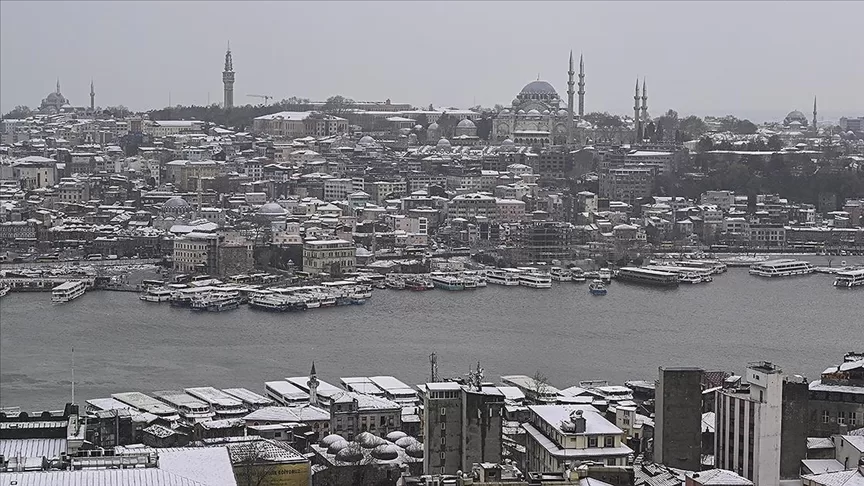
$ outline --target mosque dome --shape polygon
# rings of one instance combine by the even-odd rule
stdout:
[[[540,112],[536,109],[532,109],[527,112],[528,115],[540,115]]]
[[[396,442],[397,440],[407,436],[408,435],[404,432],[400,431],[392,431],[386,435],[386,439],[392,442]],[[425,191],[416,191],[419,192],[423,192],[423,194],[421,195],[426,195]],[[416,193],[412,193],[412,195],[414,194]]]
[[[502,146],[514,146],[514,142],[512,139],[508,138],[504,140],[501,143]]]
[[[504,108],[500,113],[501,114],[510,114],[511,112],[508,108]]]
[[[395,443],[398,446],[402,448],[406,448],[414,444],[418,443],[417,439],[414,438],[409,436],[405,436],[396,440]]]
[[[537,80],[531,82],[524,86],[520,92],[520,95],[530,95],[534,94],[545,95],[552,95],[557,96],[557,93],[550,83],[541,80]]]
[[[344,439],[340,439],[333,442],[327,447],[327,453],[333,455],[337,454],[344,449],[349,447],[350,443]]]
[[[67,100],[58,92],[52,92],[47,95],[45,99],[47,103],[56,104],[66,104]]]
[[[398,458],[399,454],[399,448],[392,444],[385,443],[380,445],[379,445],[372,450],[371,455],[377,459],[382,460],[392,460]]]
[[[162,210],[167,210],[176,211],[188,209],[190,207],[189,203],[179,196],[174,196],[165,201],[162,206]]]
[[[336,461],[351,463],[358,462],[363,459],[364,454],[356,445],[352,446],[350,445],[342,449],[336,453]]]
[[[525,110],[523,109],[519,109],[521,110],[518,110],[517,114],[525,114]]]
[[[375,144],[375,139],[368,135],[366,135],[361,138],[358,142],[358,144],[362,146],[366,146]]]
[[[436,147],[439,149],[450,149],[451,145],[450,141],[443,137],[437,142]]]
[[[808,122],[807,117],[801,112],[797,110],[793,110],[788,114],[784,120],[784,124],[788,125],[795,121],[801,123],[801,125],[806,126]]]
[[[356,440],[362,448],[371,449],[386,443],[383,439],[369,432],[363,432],[357,435]]]
[[[542,111],[543,116],[544,115],[548,115],[550,114],[550,110],[546,109]]]
[[[430,130],[437,130],[440,128],[436,121],[430,124],[427,129]]]
[[[476,128],[476,125],[471,120],[466,118],[457,124],[457,128]]]
[[[557,114],[559,115],[557,116],[566,116],[570,113],[565,109],[560,109]]]
[[[341,435],[335,434],[330,434],[323,438],[319,442],[320,447],[328,447],[332,444],[336,442],[345,440]]]
[[[424,457],[424,449],[422,443],[417,442],[404,449],[407,455],[413,458],[420,459]]]
[[[260,207],[257,213],[262,216],[282,216],[286,214],[286,210],[278,204],[274,202],[270,202],[265,204]]]

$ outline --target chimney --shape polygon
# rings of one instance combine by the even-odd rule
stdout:
[[[586,429],[586,420],[583,416],[583,410],[576,410],[571,417],[575,428],[575,433],[584,433]]]

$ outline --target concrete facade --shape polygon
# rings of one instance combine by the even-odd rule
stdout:
[[[702,378],[704,372],[701,368],[681,367],[661,367],[659,371],[659,379],[656,391],[654,453],[654,461],[668,466],[688,470],[700,470],[701,464]]]

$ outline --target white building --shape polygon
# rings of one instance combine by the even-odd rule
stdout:
[[[497,217],[500,222],[519,222],[525,219],[525,209],[526,205],[524,201],[516,199],[496,198],[497,212]]]
[[[523,425],[526,432],[526,461],[530,471],[563,471],[567,462],[573,468],[586,461],[598,462],[611,466],[626,466],[629,454],[633,454],[633,450],[625,445],[626,436],[623,430],[606,420],[598,410],[589,405],[533,405],[529,407],[529,421]]]
[[[720,468],[733,471],[753,481],[756,486],[775,486],[780,483],[780,460],[783,381],[782,371],[772,363],[761,362],[749,364],[741,387],[717,390],[716,394],[715,411],[715,465]]]
[[[322,137],[348,132],[348,120],[335,116],[311,111],[301,112],[284,111],[258,117],[253,120],[253,130],[258,133],[262,133],[276,137],[295,138],[309,136]]]
[[[194,273],[198,272],[205,273],[209,270],[214,269],[217,256],[218,235],[214,233],[206,233],[192,232],[174,240],[173,253],[173,268],[175,272],[190,273]]]
[[[356,265],[356,246],[351,242],[344,240],[336,239],[338,240],[314,240],[305,242],[303,252],[303,271],[310,274],[316,274],[324,272],[331,273],[340,273],[353,272]]]
[[[469,218],[481,216],[491,219],[496,219],[498,208],[496,198],[485,194],[476,193],[455,196],[449,203],[448,212],[448,216],[452,218]]]
[[[338,179],[328,179],[324,181],[323,192],[323,197],[325,201],[338,201],[347,200],[349,194],[355,193],[352,180],[347,178],[340,178]]]

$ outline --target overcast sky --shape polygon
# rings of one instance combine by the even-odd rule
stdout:
[[[0,6],[0,109],[5,112],[22,103],[35,108],[60,79],[62,92],[76,107],[89,104],[89,79],[95,79],[97,106],[125,105],[135,110],[159,108],[172,104],[205,104],[222,100],[221,74],[226,44],[230,39],[236,73],[235,104],[260,103],[246,94],[268,94],[280,99],[294,95],[319,100],[338,93],[359,100],[391,100],[419,105],[458,106],[509,104],[522,87],[539,76],[553,85],[565,99],[569,49],[584,53],[586,68],[586,110],[630,114],[635,76],[648,78],[649,110],[655,116],[672,107],[683,114],[733,114],[759,121],[780,118],[794,108],[810,114],[814,95],[818,95],[820,118],[864,115],[864,52],[860,41],[864,2],[611,2],[607,3],[527,2],[317,2],[148,2],[1,1]]]

